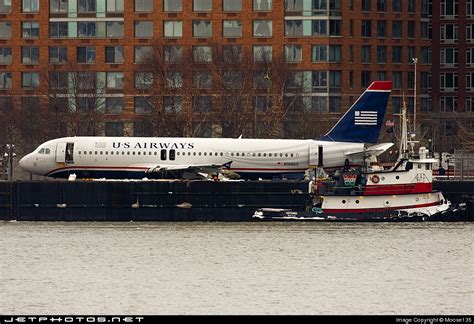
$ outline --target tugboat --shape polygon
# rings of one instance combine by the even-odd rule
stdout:
[[[388,170],[378,167],[376,161],[369,161],[363,166],[357,169],[351,169],[347,167],[328,177],[323,170],[316,170],[318,175],[311,183],[311,193],[313,197],[313,204],[298,210],[264,208],[258,209],[254,214],[252,218],[262,220],[314,220],[329,221],[423,221],[441,213],[453,212],[454,208],[441,192],[434,191],[432,187],[433,175],[433,166],[436,160],[429,157],[429,151],[424,147],[420,147],[418,153],[414,155],[414,146],[416,142],[408,139],[406,109],[404,104],[401,115],[402,127],[401,134],[400,155],[396,163]],[[411,150],[407,147],[411,144]]]

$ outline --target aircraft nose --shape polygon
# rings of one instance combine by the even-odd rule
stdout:
[[[25,171],[29,171],[27,170],[28,166],[27,159],[28,161],[28,156],[26,156],[22,158],[19,162],[20,168]]]

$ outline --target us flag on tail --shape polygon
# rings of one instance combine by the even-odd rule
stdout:
[[[376,126],[377,124],[378,116],[378,112],[376,111],[355,111],[354,125],[359,125]]]

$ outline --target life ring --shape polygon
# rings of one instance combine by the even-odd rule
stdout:
[[[377,183],[381,180],[380,179],[377,175],[373,175],[375,176],[372,176],[371,180],[373,183]]]

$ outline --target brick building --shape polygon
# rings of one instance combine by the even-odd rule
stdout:
[[[436,140],[435,147],[448,151],[457,147],[468,131],[472,135],[474,127],[474,4],[472,0],[439,0],[433,1],[432,18],[433,31],[432,36],[433,59],[432,80],[432,105],[424,107],[422,127]],[[472,142],[472,137],[468,137]]]
[[[289,112],[281,122],[284,126],[280,137],[315,136],[326,130],[373,80],[394,80],[389,115],[400,110],[403,93],[410,110],[414,109],[415,66],[412,59],[417,58],[417,111],[430,112],[431,62],[430,0],[322,0],[318,1],[298,0],[14,0],[0,0],[0,105],[13,104],[18,110],[41,106],[43,110],[51,106],[51,88],[62,90],[54,97],[63,106],[75,111],[92,110],[100,112],[93,118],[105,126],[93,134],[115,135],[147,135],[146,127],[140,124],[156,109],[166,111],[171,105],[181,112],[187,106],[194,108],[205,104],[207,113],[222,109],[223,102],[213,89],[213,77],[208,78],[209,89],[201,91],[190,101],[180,100],[179,91],[173,96],[166,94],[151,108],[147,101],[154,81],[150,81],[142,59],[152,52],[159,52],[165,65],[177,59],[186,51],[193,54],[190,59],[199,60],[211,67],[224,60],[229,50],[248,53],[252,64],[281,58],[289,72],[290,83],[299,85],[299,92],[287,90],[284,97],[298,100],[285,100],[284,106]],[[255,115],[255,129],[258,117],[268,113],[274,98],[253,93],[248,104]],[[223,134],[218,125],[222,120],[210,118],[198,133],[204,136],[218,136]],[[297,133],[291,120],[303,110],[305,121],[311,121],[310,133]],[[91,99],[90,89],[87,95],[71,95],[75,83],[94,83],[93,92],[102,98]],[[185,70],[169,75],[177,88],[186,80],[197,76],[182,75]],[[93,77],[77,81],[73,75]],[[206,79],[205,68],[197,75]],[[74,134],[88,134],[87,130],[79,130]],[[190,63],[181,61],[181,68]],[[64,133],[71,132],[65,126]]]

